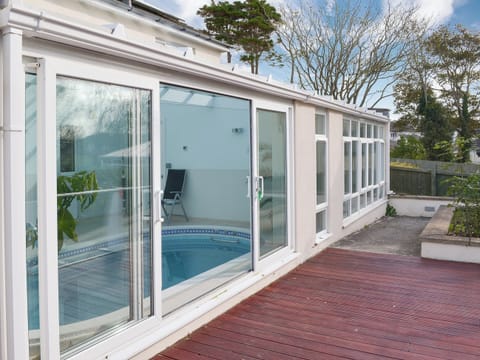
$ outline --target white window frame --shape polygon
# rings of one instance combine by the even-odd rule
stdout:
[[[343,202],[343,207],[348,206],[348,215],[343,218],[344,225],[371,208],[385,198],[386,167],[385,163],[386,155],[385,153],[386,149],[385,144],[386,124],[348,117],[344,117],[343,121],[349,121],[349,130],[348,135],[343,135],[343,144],[350,143],[350,153],[348,157],[350,162],[350,193],[344,193]],[[357,148],[356,167],[357,171],[356,178],[358,191],[353,192],[352,185],[352,164],[353,160],[352,151],[354,142],[357,142]],[[362,149],[364,144],[366,148],[365,159],[365,170],[366,180],[364,185],[363,183]],[[356,136],[352,136],[352,121],[356,121],[358,126]],[[356,211],[352,213],[352,200],[357,202]],[[361,135],[361,130],[364,126],[365,133],[363,137]],[[362,207],[362,197],[365,197],[365,206]],[[345,160],[344,161],[344,172],[345,170]],[[377,194],[376,198],[373,194]],[[345,154],[342,158],[345,159]],[[342,128],[342,135],[344,133]],[[372,157],[375,152],[375,156]]]
[[[316,209],[315,214],[315,230],[317,227],[317,221],[316,219],[318,215],[323,212],[324,214],[325,228],[321,231],[316,233],[316,243],[317,243],[327,238],[329,234],[328,229],[328,203],[329,199],[328,190],[329,183],[328,182],[329,177],[328,174],[329,165],[328,138],[328,132],[329,124],[328,117],[326,112],[317,110],[315,113],[315,157],[317,160],[317,144],[322,141],[325,145],[325,180],[324,178],[325,186],[325,201],[322,203],[317,203],[316,198],[316,192],[315,195],[315,205]],[[325,128],[323,134],[317,133],[316,126],[316,116],[323,116],[325,120]]]

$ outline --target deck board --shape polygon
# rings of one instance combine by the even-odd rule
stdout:
[[[339,249],[328,249],[243,302],[155,357],[156,360],[169,359],[185,360],[192,359],[395,359],[480,359],[480,265],[428,260],[415,257],[370,253]]]

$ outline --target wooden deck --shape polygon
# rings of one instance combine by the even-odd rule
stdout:
[[[157,360],[178,359],[246,359],[356,359],[453,359],[457,360],[480,359],[480,265],[428,260],[414,257],[368,253],[337,249],[328,249],[277,281],[183,340],[153,358]]]

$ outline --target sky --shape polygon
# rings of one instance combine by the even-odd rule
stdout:
[[[441,24],[450,25],[461,24],[472,31],[480,31],[480,0],[389,0],[391,4],[395,6],[409,5],[413,4],[419,6],[419,13],[423,16],[429,18],[434,24],[441,25]],[[205,4],[209,4],[211,0],[142,0],[152,4],[164,11],[182,19],[188,24],[199,29],[204,29],[202,18],[196,15],[197,10]],[[265,76],[271,75],[278,80],[285,81],[288,79],[281,79],[281,74],[286,72],[267,66],[260,65],[260,73]],[[376,106],[393,109],[393,98],[387,98]],[[296,0],[266,0],[271,4],[277,7],[285,3],[289,3]],[[373,0],[377,2],[379,7],[384,6],[387,0]],[[336,1],[347,1],[345,0],[323,0],[330,4]],[[396,119],[395,114],[392,119]]]
[[[415,4],[420,7],[420,13],[426,16],[432,17],[437,23],[444,24],[455,24],[459,23],[473,30],[480,30],[480,18],[478,15],[480,12],[480,0],[390,0],[392,5]],[[157,6],[161,9],[178,17],[184,20],[190,25],[199,28],[203,27],[202,19],[196,15],[197,10],[205,4],[210,3],[210,0],[143,0]],[[275,6],[292,1],[290,0],[269,0],[268,2]],[[378,1],[380,7],[386,1]],[[329,2],[341,1],[343,0],[326,0]]]

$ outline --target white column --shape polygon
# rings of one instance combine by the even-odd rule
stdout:
[[[3,63],[2,62],[3,78],[3,170],[1,174],[4,222],[3,226],[5,287],[5,324],[6,334],[4,338],[6,350],[4,351],[8,360],[28,359],[28,316],[26,270],[25,213],[25,78],[22,60],[22,31],[12,28],[5,28],[2,33]]]

